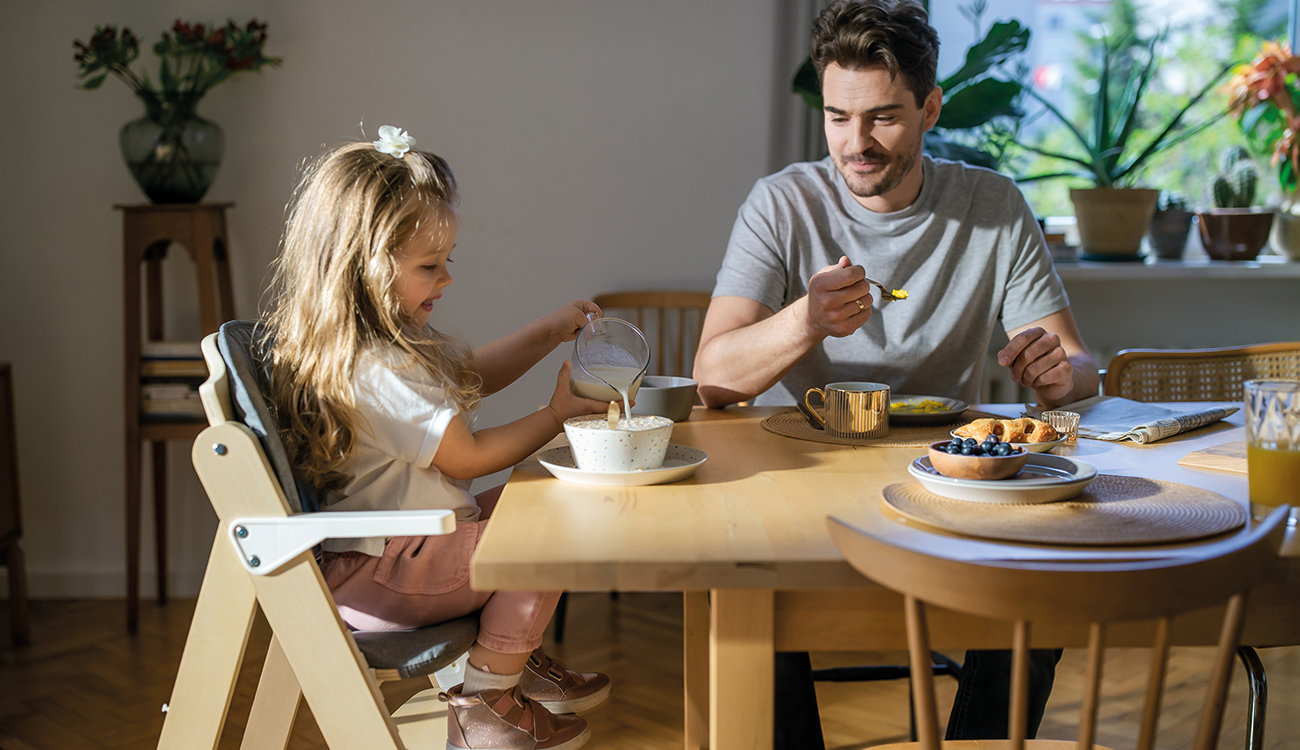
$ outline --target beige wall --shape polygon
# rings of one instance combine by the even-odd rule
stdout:
[[[5,114],[0,120],[0,360],[12,361],[16,371],[26,552],[34,596],[120,595],[124,589],[120,216],[110,206],[145,200],[121,162],[116,132],[143,109],[116,79],[94,93],[75,90],[72,40],[88,38],[96,22],[129,26],[150,45],[173,20],[261,19],[270,23],[268,53],[284,57],[285,66],[226,82],[203,101],[199,112],[225,128],[227,155],[208,200],[237,202],[229,215],[237,311],[242,318],[256,314],[281,229],[283,211],[301,161],[328,144],[369,136],[382,124],[397,124],[452,163],[464,191],[454,285],[434,313],[441,325],[475,343],[484,343],[572,299],[610,290],[657,287],[710,289],[736,210],[755,179],[790,161],[795,100],[786,93],[796,51],[777,32],[803,22],[796,0],[626,1],[606,0],[225,2],[6,2],[0,2],[0,96]],[[170,456],[172,571],[177,593],[195,591],[216,524],[182,446],[174,442]],[[482,424],[506,422],[546,402],[561,356],[559,352],[483,408]],[[191,276],[180,261],[169,273],[169,333],[176,338],[198,337]],[[152,591],[151,547],[146,540],[144,592]]]

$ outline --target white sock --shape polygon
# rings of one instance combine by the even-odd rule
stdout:
[[[512,674],[498,674],[490,672],[485,669],[479,669],[471,664],[467,664],[462,689],[462,695],[473,695],[488,689],[508,690],[519,683],[522,675],[522,671]]]

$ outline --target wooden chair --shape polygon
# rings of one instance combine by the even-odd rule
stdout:
[[[0,564],[8,568],[10,622],[13,645],[27,645],[30,641],[28,615],[25,559],[20,543],[22,532],[18,468],[15,407],[11,364],[0,362]]]
[[[1239,401],[1243,399],[1242,382],[1255,378],[1300,378],[1300,341],[1207,349],[1129,349],[1121,351],[1111,360],[1105,374],[1102,393],[1144,402],[1161,401]]]
[[[913,694],[918,713],[919,743],[887,746],[932,749],[1066,748],[1074,743],[1026,740],[1028,717],[1028,659],[1033,621],[1059,628],[1065,625],[1087,626],[1089,649],[1077,747],[1094,747],[1107,624],[1154,619],[1155,632],[1147,694],[1137,749],[1154,748],[1169,645],[1170,622],[1174,615],[1227,602],[1215,659],[1195,741],[1194,750],[1211,750],[1217,746],[1235,650],[1241,635],[1249,589],[1275,566],[1289,506],[1276,509],[1265,521],[1240,534],[1228,551],[1145,561],[1063,563],[961,560],[901,547],[836,518],[828,519],[831,536],[852,567],[883,586],[903,594],[910,660],[913,665],[929,663],[930,643],[927,619],[927,605],[995,620],[1012,620],[1013,652],[1010,711],[1011,740],[1001,742],[981,741],[941,742],[933,680],[924,668],[913,667]]]
[[[679,291],[632,291],[597,295],[592,300],[606,316],[624,318],[633,323],[645,333],[652,346],[652,358],[648,374],[691,378],[694,356],[711,296],[709,292]]]
[[[466,652],[478,634],[476,615],[427,628],[387,633],[351,633],[339,616],[311,549],[324,538],[441,534],[455,529],[451,511],[350,513],[301,511],[315,507],[314,492],[295,483],[272,417],[264,401],[265,369],[258,360],[260,334],[249,321],[233,321],[203,340],[202,349],[211,374],[200,390],[209,425],[193,443],[193,463],[220,521],[158,746],[162,750],[214,749],[219,741],[256,610],[260,608],[274,631],[241,747],[284,749],[301,697],[306,699],[330,749],[400,750],[405,747],[389,711],[436,682],[446,689],[460,682]]]
[[[1275,343],[1204,349],[1129,349],[1120,351],[1111,361],[1104,375],[1102,394],[1122,397],[1141,402],[1220,401],[1242,401],[1243,395],[1242,382],[1255,378],[1281,378],[1300,379],[1300,342]],[[1267,679],[1262,662],[1253,648],[1241,647],[1237,652],[1248,677],[1248,750],[1262,749],[1267,700]]]

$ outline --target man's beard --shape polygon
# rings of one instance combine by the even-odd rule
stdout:
[[[897,188],[914,167],[921,153],[922,138],[918,137],[915,141],[899,151],[893,156],[872,150],[851,157],[835,156],[835,162],[851,193],[860,198],[869,198],[885,194]],[[848,169],[848,163],[862,163],[871,161],[884,162],[885,168],[883,172],[870,176],[863,176],[855,173]]]

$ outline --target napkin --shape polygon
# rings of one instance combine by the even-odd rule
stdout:
[[[1206,406],[1202,404],[1189,404],[1188,408],[1173,409],[1114,396],[1095,396],[1057,409],[1078,412],[1081,416],[1078,434],[1082,437],[1111,441],[1130,441],[1143,444],[1157,441],[1219,421],[1236,412],[1240,407]],[[1041,408],[1036,407],[1030,411],[1041,412]]]

